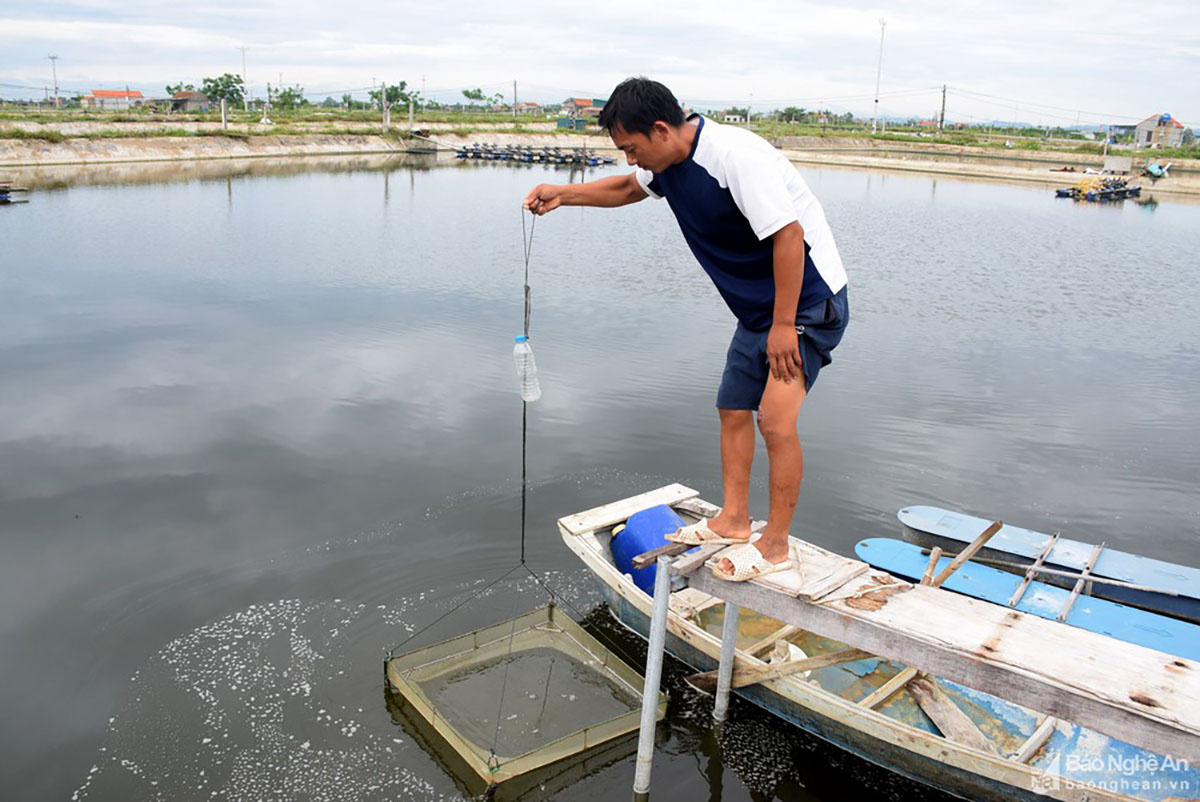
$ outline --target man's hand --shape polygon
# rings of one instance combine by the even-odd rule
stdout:
[[[537,215],[543,215],[561,206],[564,187],[556,185],[543,184],[535,187],[526,196],[523,203],[523,207]]]
[[[802,363],[799,347],[799,336],[794,325],[777,323],[772,325],[768,335],[766,351],[772,377],[787,384],[794,379],[800,379],[803,375],[801,367]]]

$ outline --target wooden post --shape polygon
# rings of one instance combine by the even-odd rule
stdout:
[[[669,607],[671,568],[672,557],[663,556],[658,559],[656,571],[646,670],[643,694],[640,727],[633,790],[635,794],[649,793],[654,744],[654,733],[657,720],[657,708]]]
[[[931,549],[929,560],[920,582],[921,585],[930,585],[932,581],[935,570],[942,554],[941,547],[935,546]]]
[[[226,98],[222,97],[220,100],[221,122],[223,131],[227,130]]]
[[[735,604],[727,602],[725,606],[722,633],[722,640],[720,660],[717,672],[717,681],[716,696],[713,713],[714,720],[721,723],[727,718],[728,701],[735,658],[736,641],[740,608]]]

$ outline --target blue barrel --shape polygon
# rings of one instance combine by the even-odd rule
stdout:
[[[614,536],[611,545],[615,566],[622,573],[631,575],[636,585],[645,592],[653,594],[657,565],[635,569],[632,564],[633,559],[640,554],[668,544],[665,535],[676,531],[685,524],[684,520],[667,505],[658,505],[633,514],[627,521],[624,529]]]

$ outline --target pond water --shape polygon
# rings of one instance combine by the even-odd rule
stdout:
[[[521,409],[510,349],[522,325],[522,196],[533,183],[579,178],[547,169],[364,160],[136,168],[98,180],[85,172],[36,184],[30,204],[0,209],[0,638],[2,784],[29,799],[461,799],[462,791],[391,719],[382,694],[384,650],[419,632],[420,645],[503,619],[544,602],[534,582],[501,583],[446,619],[437,620],[518,561],[521,541]],[[800,415],[806,474],[794,532],[845,554],[862,538],[898,534],[897,509],[930,503],[1169,560],[1200,564],[1200,321],[1200,207],[1173,204],[1090,206],[1055,199],[1048,190],[840,170],[805,170],[837,237],[851,280],[852,326]],[[648,201],[618,210],[562,209],[537,222],[531,251],[532,336],[545,395],[528,409],[528,563],[600,629],[607,625],[590,577],[558,539],[557,517],[678,480],[720,503],[715,389],[733,320],[688,251],[665,204]],[[834,799],[868,793],[902,799],[916,787],[745,710],[716,750],[703,702],[671,686],[679,704],[655,761],[655,799]],[[557,792],[555,799],[625,798],[633,775],[628,756]],[[766,514],[765,453],[759,449],[751,509]]]

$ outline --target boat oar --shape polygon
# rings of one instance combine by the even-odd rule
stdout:
[[[995,521],[974,539],[963,551],[956,555],[949,565],[934,577],[929,584],[935,588],[939,587],[964,563],[971,559],[1003,526],[1002,521]]]

